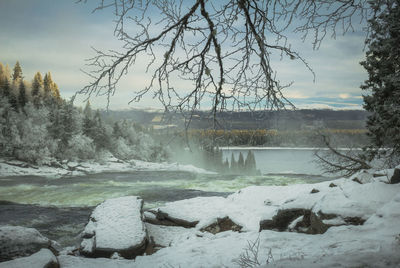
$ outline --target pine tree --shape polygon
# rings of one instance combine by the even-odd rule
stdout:
[[[83,111],[85,117],[88,118],[92,118],[92,111],[90,103],[90,101],[88,100],[85,107]]]
[[[5,69],[4,65],[0,62],[0,81],[5,75]]]
[[[2,95],[7,98],[9,98],[11,94],[11,88],[10,83],[8,79],[9,78],[4,77],[2,81],[1,82],[0,86],[2,89]]]
[[[21,78],[19,85],[19,86],[18,103],[20,107],[24,107],[26,105],[27,101],[26,88],[24,83],[22,79]]]
[[[43,88],[45,97],[49,97],[51,94],[52,85],[53,83],[50,72],[49,72],[45,74],[43,81]]]
[[[17,61],[14,67],[13,72],[13,73],[12,77],[14,82],[18,80],[18,79],[22,79],[22,69],[18,61]]]
[[[113,136],[114,138],[118,138],[123,136],[123,134],[118,122],[115,122],[113,126]]]
[[[383,5],[375,1],[370,1],[370,5],[377,15],[368,21],[371,28],[371,35],[366,41],[368,48],[366,55],[366,60],[361,63],[368,73],[368,78],[361,87],[364,90],[368,90],[371,94],[364,96],[364,108],[371,113],[367,121],[367,128],[375,149],[384,148],[391,148],[391,156],[400,156],[400,44],[400,2],[395,0],[389,0]],[[367,150],[372,153],[373,158],[380,150]],[[386,152],[385,150],[380,152]]]
[[[34,77],[32,85],[32,96],[35,97],[39,96],[43,87],[43,80],[41,75],[40,72],[37,72]]]
[[[54,99],[59,103],[60,103],[62,99],[61,98],[60,94],[59,89],[56,83],[53,82],[51,86],[51,92]]]

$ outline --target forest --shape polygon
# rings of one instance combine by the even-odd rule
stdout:
[[[111,154],[120,159],[137,159],[151,161],[160,161],[166,159],[167,153],[164,148],[153,140],[151,136],[138,126],[126,120],[111,122],[105,122],[100,115],[100,111],[93,111],[88,100],[84,109],[73,106],[73,99],[69,100],[62,99],[57,85],[52,79],[50,72],[46,73],[43,78],[40,72],[36,73],[31,81],[24,80],[21,66],[18,61],[12,70],[8,65],[0,64],[0,156],[13,158],[33,164],[50,164],[56,160],[60,161],[65,160],[72,161],[91,159],[101,160],[106,156]]]

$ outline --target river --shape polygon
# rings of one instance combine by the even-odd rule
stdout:
[[[310,151],[294,150],[254,150],[257,166],[264,175],[254,176],[191,173],[180,171],[144,171],[103,173],[64,178],[56,178],[29,176],[0,177],[0,224],[17,225],[36,228],[46,236],[57,241],[61,247],[77,245],[79,241],[79,234],[82,230],[94,206],[106,199],[122,196],[131,195],[141,196],[144,200],[146,208],[156,207],[168,202],[200,196],[225,196],[249,185],[282,185],[319,182],[329,179],[320,175],[322,173],[314,168]],[[230,149],[224,151],[224,155],[229,157],[232,152],[237,156],[241,150],[245,153],[247,149]],[[307,156],[309,161],[305,161]]]

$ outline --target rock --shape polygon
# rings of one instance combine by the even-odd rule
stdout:
[[[360,184],[364,184],[369,183],[373,181],[374,181],[374,175],[372,170],[360,170],[360,171],[356,173],[350,177],[351,180]]]
[[[93,211],[82,235],[83,239],[80,250],[81,254],[90,257],[103,257],[110,258],[115,252],[124,258],[131,259],[144,253],[148,242],[146,229],[142,220],[142,212],[143,200],[134,196],[126,196],[107,200],[96,207]]]
[[[288,228],[289,224],[299,217],[305,215],[307,212],[307,210],[300,208],[295,208],[291,209],[279,210],[275,216],[270,220],[262,220],[260,223],[260,231],[263,230],[273,230],[284,231]]]
[[[307,233],[312,234],[322,234],[326,232],[329,228],[333,226],[350,225],[362,225],[365,221],[365,220],[359,217],[347,217],[343,218],[337,215],[333,214],[325,214],[321,212],[316,213],[312,212],[311,211],[310,218],[310,225],[307,231]]]
[[[150,238],[149,246],[150,245],[146,251],[146,256],[152,251],[156,251],[162,248],[169,247],[173,245],[178,245],[184,242],[193,237],[198,233],[202,233],[198,231],[193,228],[186,228],[182,227],[174,226],[154,225],[149,223],[145,223],[148,235]]]
[[[211,233],[214,234],[222,232],[231,230],[232,231],[240,232],[243,227],[239,225],[234,222],[228,217],[223,217],[225,218],[217,218],[215,222],[208,226],[201,229],[200,231],[206,231]]]
[[[28,257],[24,257],[4,262],[0,263],[0,267],[3,268],[24,268],[28,267],[35,268],[59,268],[60,266],[58,262],[57,257],[48,249],[41,249],[40,251]]]
[[[310,193],[312,194],[320,192],[318,189],[313,188],[311,192]]]
[[[325,215],[321,213],[319,214],[320,213],[317,214],[313,212],[311,212],[309,221],[310,225],[307,230],[306,233],[311,234],[322,234],[326,232],[330,226],[330,225],[325,224],[323,221],[323,219],[331,219],[335,218],[336,215]]]
[[[400,183],[400,170],[399,168],[395,168],[394,171],[394,172],[390,179],[390,184],[395,184]]]
[[[157,225],[174,226],[178,226],[186,228],[192,228],[196,226],[199,222],[200,221],[189,221],[177,218],[171,216],[167,213],[163,212],[160,208],[156,210],[150,210],[145,213],[145,218],[144,220],[145,222]]]
[[[264,220],[260,222],[260,230],[268,230],[287,231],[285,230],[294,231],[310,234],[322,234],[326,232],[331,226],[350,225],[361,225],[366,221],[359,217],[347,217],[343,218],[338,215],[332,214],[325,214],[321,212],[315,213],[310,210],[306,209],[298,209],[293,209],[279,210],[277,214],[270,220]]]
[[[329,187],[334,188],[332,187],[337,187],[337,185],[333,183],[331,183],[330,182]]]
[[[28,228],[16,226],[0,226],[0,262],[7,261],[17,258],[21,257],[25,257],[37,252],[44,248],[49,248],[55,251],[51,246],[51,242],[52,241],[40,234],[40,232],[33,228]]]

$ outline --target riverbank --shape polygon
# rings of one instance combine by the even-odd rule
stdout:
[[[149,162],[138,160],[132,160],[126,161],[118,159],[112,156],[108,156],[108,157],[99,161],[90,160],[81,162],[67,161],[61,162],[54,160],[50,161],[46,164],[40,166],[12,159],[0,159],[0,177],[17,176],[40,176],[52,178],[56,178],[76,176],[107,172],[119,172],[142,171],[184,171],[205,174],[216,174],[213,172],[190,165],[182,165],[178,163],[171,163],[165,162],[159,163]]]
[[[78,252],[96,245],[89,243],[97,229],[101,230],[103,247],[108,248],[107,241],[111,241],[117,253],[120,247],[119,243],[127,244],[123,237],[116,239],[112,237],[117,227],[126,220],[120,212],[130,207],[127,202],[139,202],[137,198],[119,197],[103,203],[97,207],[96,212],[91,216],[97,221],[89,222],[81,236],[87,240],[80,248],[69,248],[62,250],[56,258],[61,268],[68,267],[208,267],[260,267],[400,267],[400,258],[398,254],[400,247],[400,184],[389,184],[400,170],[398,166],[398,171],[392,170],[377,171],[371,170],[361,172],[348,179],[339,179],[312,184],[302,184],[283,186],[249,186],[226,197],[200,197],[167,203],[157,208],[151,209],[143,213],[136,207],[130,215],[136,218],[135,226],[142,226],[147,234],[147,242],[146,254],[137,256],[131,260],[122,258],[120,254],[112,254],[107,258],[92,258],[84,257]],[[39,253],[32,257],[35,261],[42,256],[53,261],[53,257],[45,252]],[[13,261],[0,263],[0,267],[12,267]],[[101,215],[108,215],[113,211],[112,223]],[[136,213],[142,213],[142,222],[138,218]],[[128,256],[123,250],[121,254]]]

